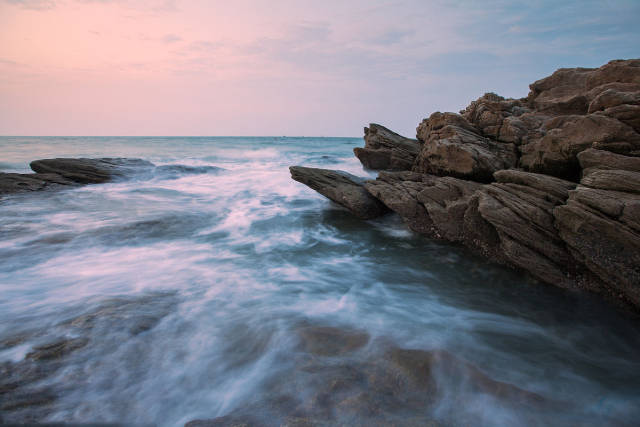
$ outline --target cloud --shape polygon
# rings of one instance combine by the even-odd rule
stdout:
[[[182,37],[179,36],[174,34],[167,34],[160,40],[164,43],[169,44],[177,42],[182,41]]]
[[[54,0],[4,0],[4,2],[9,4],[16,5],[24,9],[31,10],[48,10],[53,8],[57,5]]]

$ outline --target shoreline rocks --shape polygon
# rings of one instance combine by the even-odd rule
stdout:
[[[31,174],[5,173],[0,172],[0,196],[9,194],[36,191],[60,189],[89,184],[96,184],[115,181],[147,172],[156,167],[151,163],[141,159],[119,158],[99,158],[95,159],[81,158],[56,158],[31,161],[30,166],[35,173]]]
[[[426,236],[460,243],[495,261],[526,271],[543,282],[568,289],[580,289],[598,293],[608,300],[638,312],[640,306],[640,59],[611,61],[600,68],[566,68],[531,84],[529,96],[521,99],[506,99],[492,93],[485,94],[459,113],[435,112],[417,126],[417,141],[405,138],[379,125],[365,127],[365,147],[353,149],[365,168],[380,170],[378,178],[366,182],[363,187],[370,195],[401,216],[410,229]],[[331,194],[331,183],[326,183],[321,194]]]
[[[303,167],[299,166],[291,166],[290,171],[293,179],[306,185],[335,202],[345,207],[356,216],[363,219],[372,219],[380,216],[388,211],[384,204],[370,194],[364,187],[364,179],[355,176],[343,171],[335,171],[324,169]]]

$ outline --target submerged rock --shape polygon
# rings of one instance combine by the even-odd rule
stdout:
[[[378,217],[388,212],[388,209],[377,199],[370,194],[364,187],[364,179],[357,177],[346,172],[315,168],[296,166],[291,166],[290,171],[293,179],[306,185],[333,201],[345,207],[355,215],[360,218],[365,219],[370,219]]]

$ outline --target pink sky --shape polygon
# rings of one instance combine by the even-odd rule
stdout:
[[[436,110],[458,110],[490,89],[508,96],[526,96],[527,84],[560,66],[601,65],[610,53],[604,45],[599,52],[562,62],[578,46],[572,38],[559,36],[550,44],[525,27],[531,17],[502,9],[481,8],[465,2],[423,1],[323,1],[237,0],[233,1],[109,0],[0,0],[0,134],[45,135],[298,135],[361,136],[363,125],[376,121],[412,136],[419,120]],[[554,59],[521,64],[522,52]],[[508,38],[495,34],[498,27]]]

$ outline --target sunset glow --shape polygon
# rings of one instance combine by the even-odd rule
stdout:
[[[613,57],[633,57],[640,41],[634,27],[640,10],[637,2],[570,2],[552,7],[545,2],[515,7],[508,2],[492,2],[491,7],[470,2],[410,1],[269,1],[63,0],[1,0],[0,5],[0,134],[149,135],[360,135],[362,126],[377,120],[411,136],[418,121],[436,109],[457,110],[486,91],[495,90],[505,96],[524,97],[523,88],[537,76],[545,75],[562,66],[598,66]]]

